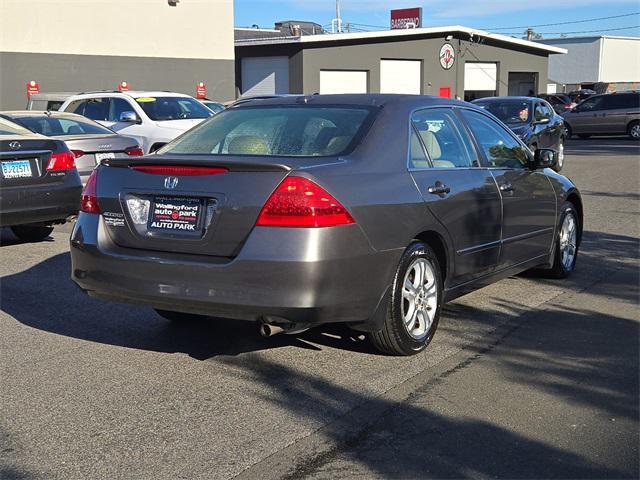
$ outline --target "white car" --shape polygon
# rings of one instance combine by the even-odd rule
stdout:
[[[212,111],[194,98],[184,94],[169,92],[129,91],[127,92],[95,92],[72,95],[60,107],[61,111],[76,113],[89,118],[118,133],[136,138],[139,142],[145,154],[151,153],[212,115]]]

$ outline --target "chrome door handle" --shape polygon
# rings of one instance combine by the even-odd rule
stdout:
[[[500,191],[503,192],[511,192],[515,190],[512,184],[510,183],[504,183],[499,186]]]
[[[437,181],[436,185],[428,187],[428,193],[441,195],[450,193],[450,188],[447,186],[438,182]]]

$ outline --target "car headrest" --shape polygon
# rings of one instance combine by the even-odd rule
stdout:
[[[228,153],[231,154],[258,155],[267,155],[270,153],[268,144],[263,138],[252,135],[242,135],[234,138],[228,145]]]
[[[411,162],[413,168],[428,168],[429,166],[421,144],[416,134],[411,136]]]
[[[70,126],[67,132],[69,134],[80,134],[84,133],[82,129],[77,125],[74,125]]]
[[[438,140],[435,134],[432,131],[429,130],[425,131],[421,131],[420,134],[424,144],[431,159],[433,161],[437,160],[441,157],[442,153]]]
[[[327,148],[328,144],[332,138],[336,137],[339,130],[337,127],[323,127],[319,132],[313,144],[315,150],[321,151]]]
[[[352,138],[351,136],[335,136],[329,141],[325,150],[325,155],[332,155],[337,154],[343,151],[349,144]]]
[[[443,160],[434,160],[432,163],[435,168],[453,168],[455,167],[454,163],[449,161]]]

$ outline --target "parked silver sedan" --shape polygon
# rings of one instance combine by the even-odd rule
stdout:
[[[0,113],[0,116],[24,127],[33,132],[58,140],[64,141],[75,156],[75,163],[84,186],[94,168],[100,161],[118,156],[142,156],[143,152],[136,139],[118,134],[107,128],[81,115],[61,112],[41,111],[12,111]]]

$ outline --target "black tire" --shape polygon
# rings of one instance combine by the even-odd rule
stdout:
[[[554,252],[553,263],[550,269],[544,271],[546,277],[559,279],[566,278],[571,274],[575,268],[577,260],[581,233],[580,220],[575,206],[570,202],[565,202],[562,207],[554,247]],[[561,241],[561,232],[565,219],[569,215],[573,216],[575,223],[576,232],[575,249],[573,260],[569,265],[565,265],[562,260]]]
[[[49,236],[55,227],[49,226],[19,225],[10,227],[14,235],[23,241],[28,242],[36,242],[41,241]]]
[[[635,140],[640,140],[640,121],[635,120],[637,121],[630,122],[627,129],[627,133],[629,137]]]
[[[407,356],[417,354],[426,348],[433,338],[438,326],[442,303],[443,284],[441,270],[438,260],[433,250],[427,245],[421,242],[415,242],[408,247],[401,259],[394,277],[391,296],[383,327],[380,331],[370,333],[369,338],[374,347],[381,352],[390,355]],[[436,294],[435,313],[430,325],[420,338],[416,338],[409,333],[402,317],[403,306],[405,301],[402,294],[403,285],[408,271],[418,259],[424,259],[431,265],[437,290]]]
[[[154,309],[158,315],[169,321],[177,323],[189,323],[194,322],[201,321],[207,318],[206,316],[195,314],[186,313],[171,311],[156,309]]]
[[[571,126],[567,123],[565,121],[564,127],[565,125],[566,137],[568,139],[572,138],[573,133],[572,132]]]
[[[591,137],[591,135],[589,134],[578,134],[578,137],[582,139],[586,139]]]

